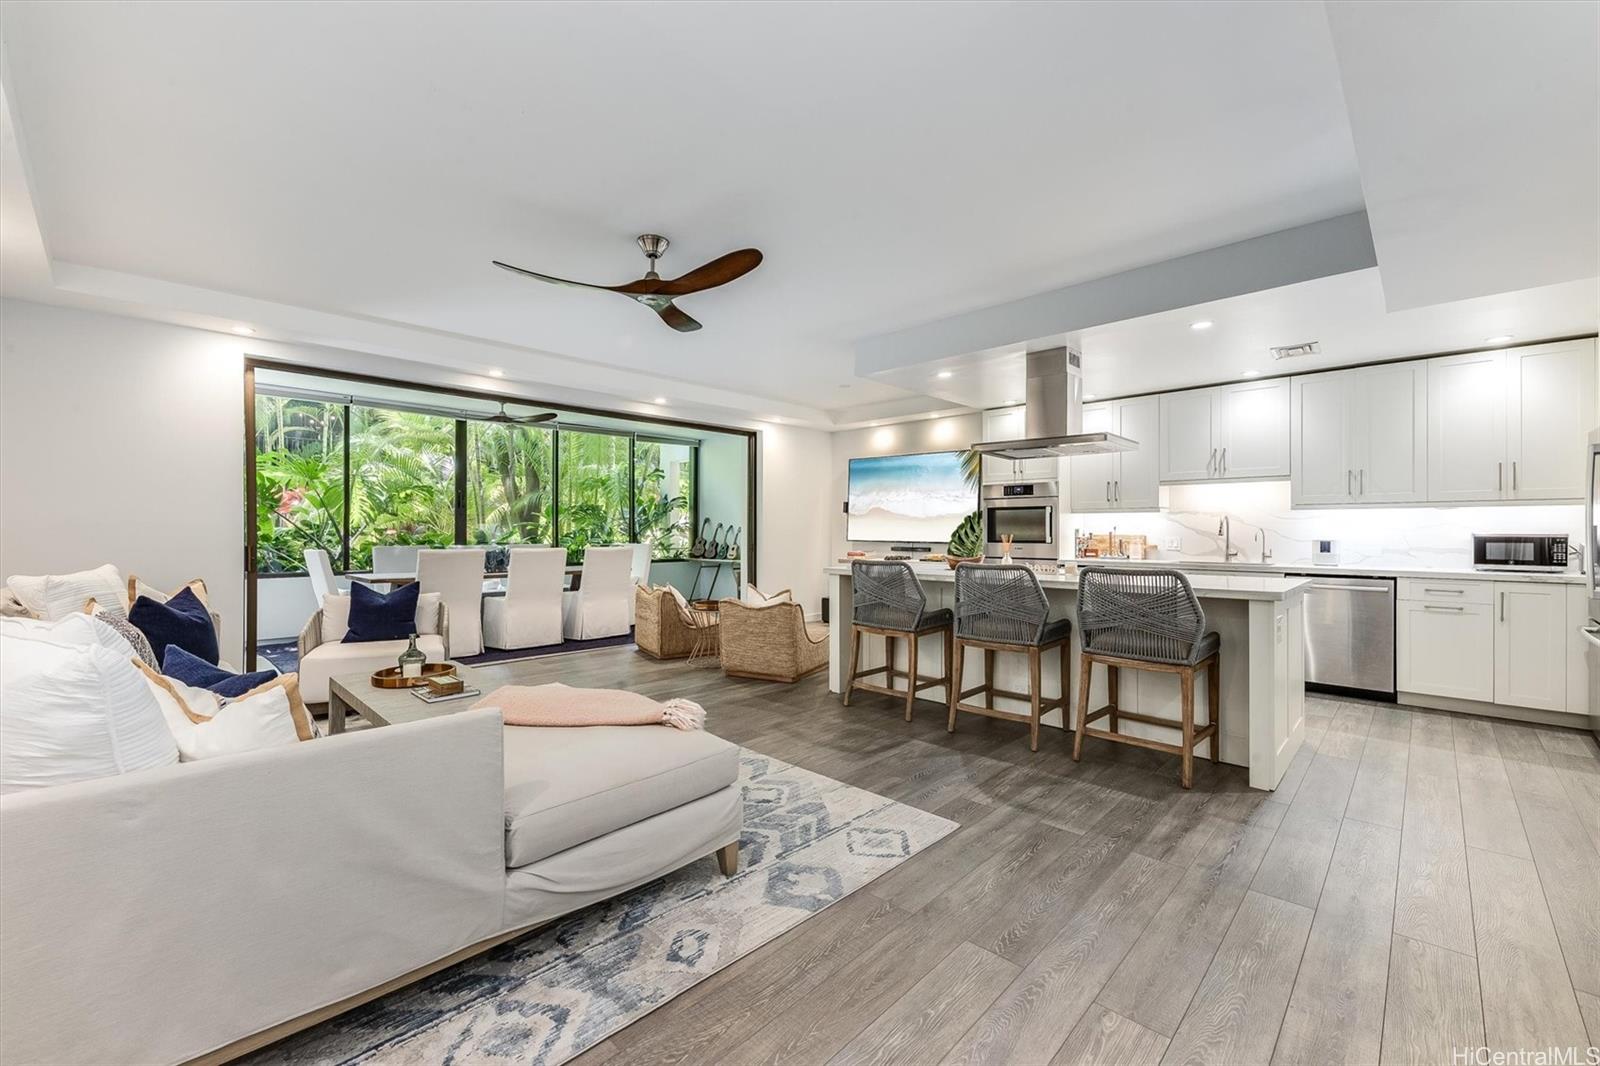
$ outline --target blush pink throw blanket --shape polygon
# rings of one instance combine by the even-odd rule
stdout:
[[[673,699],[662,703],[641,694],[622,690],[573,688],[559,682],[536,686],[507,685],[495,690],[476,703],[473,708],[499,708],[506,725],[548,727],[593,726],[664,725],[683,730],[703,729],[705,713],[701,705],[685,699]]]

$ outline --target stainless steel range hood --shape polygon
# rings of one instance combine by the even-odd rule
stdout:
[[[1137,442],[1110,432],[1082,432],[1082,377],[1080,352],[1063,347],[1026,354],[1026,376],[1025,439],[972,444],[972,449],[986,456],[1014,460],[1122,452],[1137,449]]]

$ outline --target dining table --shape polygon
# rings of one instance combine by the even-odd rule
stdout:
[[[392,589],[416,582],[417,576],[415,571],[405,572],[384,572],[354,573],[349,576],[353,579],[372,584],[386,584]],[[505,596],[508,575],[507,571],[485,571],[482,591],[485,596]],[[566,591],[574,591],[581,587],[582,564],[575,564],[564,567],[567,578]]]

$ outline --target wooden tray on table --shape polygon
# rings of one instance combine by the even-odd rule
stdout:
[[[380,669],[370,676],[373,687],[391,689],[423,687],[430,678],[435,678],[455,673],[456,667],[454,663],[424,663],[420,677],[403,678],[399,666]]]

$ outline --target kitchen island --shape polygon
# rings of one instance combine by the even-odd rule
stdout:
[[[1219,634],[1221,645],[1219,736],[1221,761],[1249,768],[1249,785],[1269,791],[1277,786],[1303,741],[1305,730],[1303,595],[1308,579],[1265,575],[1187,575],[1206,615],[1207,627]],[[1154,672],[1123,670],[1118,694],[1123,709],[1175,719],[1180,715],[1177,677]],[[849,565],[827,567],[834,623],[830,628],[829,688],[841,693],[847,676],[852,593]],[[1077,574],[1069,572],[1038,575],[1050,605],[1050,616],[1073,618],[1071,700],[1076,712],[1080,646],[1076,623]],[[945,564],[912,564],[932,609],[954,606],[954,573]],[[1000,687],[1026,691],[1026,656],[1000,655],[995,667]],[[933,677],[943,672],[942,646],[937,640],[925,639],[919,649],[919,672]],[[918,713],[944,714],[943,689],[927,688],[917,702]],[[861,669],[883,665],[883,640],[862,641]],[[1049,696],[1061,691],[1056,655],[1045,656],[1043,687]],[[1106,704],[1106,668],[1093,671],[1090,710]],[[1174,731],[1125,721],[1124,732],[1172,741]],[[981,655],[971,651],[964,667],[968,679],[982,675]],[[1207,721],[1211,710],[1197,691],[1196,720]],[[1060,711],[1045,715],[1043,723],[1063,729]],[[997,706],[1026,711],[1025,703],[1001,699]],[[904,641],[898,641],[897,667],[905,669]],[[1091,740],[1085,744],[1085,759],[1094,757],[1097,745]],[[973,728],[971,720],[963,718],[957,728]]]

